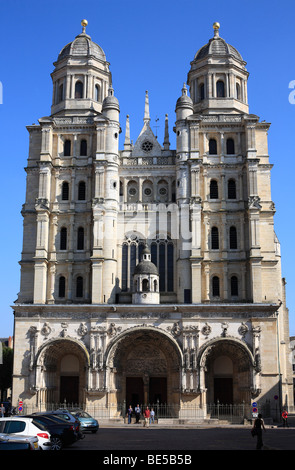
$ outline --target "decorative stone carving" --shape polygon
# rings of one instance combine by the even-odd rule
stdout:
[[[45,337],[46,340],[47,338],[50,334],[52,332],[52,328],[50,326],[48,322],[45,322],[42,328],[41,329],[40,333]]]
[[[259,210],[263,207],[260,204],[260,197],[256,196],[250,196],[248,199],[248,208],[251,209],[259,209]]]
[[[107,331],[108,335],[112,337],[113,336],[114,336],[119,333],[122,329],[122,327],[118,327],[114,324],[116,323],[111,323],[109,329]]]
[[[244,322],[242,322],[242,323],[238,330],[239,334],[244,338],[245,336],[249,330],[249,329],[246,323]]]
[[[222,332],[221,336],[225,337],[227,336],[228,324],[229,323],[226,322],[222,323],[221,328],[222,328]]]
[[[67,336],[68,323],[64,322],[60,324],[62,325],[61,326],[62,330],[60,334],[61,337],[63,337]]]
[[[206,323],[204,327],[203,327],[201,331],[204,336],[208,337],[210,334],[212,330],[211,326],[207,323]]]
[[[179,336],[181,334],[182,330],[182,328],[180,326],[180,322],[175,322],[173,325],[173,327],[167,327],[167,330],[170,331],[173,336]]]
[[[80,323],[80,325],[78,329],[77,330],[78,335],[83,337],[84,336],[87,334],[88,330],[88,329],[85,323]]]

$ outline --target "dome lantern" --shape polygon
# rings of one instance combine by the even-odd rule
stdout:
[[[87,115],[92,114],[96,114],[101,112],[103,100],[107,96],[109,87],[112,82],[111,75],[104,51],[97,43],[93,42],[90,36],[86,34],[87,20],[81,20],[82,32],[75,37],[75,39],[62,48],[58,56],[57,61],[53,64],[55,68],[51,75],[53,83],[53,97],[52,101],[51,114],[55,115],[61,112],[65,112],[69,115],[73,113]]]
[[[213,114],[222,112],[226,114],[231,113],[248,113],[247,80],[249,75],[246,69],[246,63],[236,48],[226,42],[219,34],[220,28],[220,23],[213,23],[214,36],[203,46],[196,53],[194,59],[191,63],[191,68],[188,74],[188,83],[190,90],[190,95],[193,101],[194,113],[211,113]]]
[[[159,281],[159,277],[158,270],[154,263],[152,263],[151,258],[151,254],[148,245],[146,244],[142,252],[142,258],[139,264],[135,268],[133,278],[134,288],[134,292],[132,295],[132,304],[160,304]]]

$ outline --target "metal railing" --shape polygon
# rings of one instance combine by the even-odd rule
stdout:
[[[226,421],[233,424],[242,424],[246,420],[251,418],[251,409],[250,405],[246,405],[245,403],[239,404],[221,404],[219,402],[215,403],[207,404],[207,416],[211,419],[216,419],[220,421]]]
[[[210,420],[226,421],[232,424],[242,424],[246,421],[252,420],[254,416],[251,405],[243,403],[239,404],[221,404],[220,402],[207,404],[204,408],[197,405],[187,405],[160,403],[139,404],[141,409],[141,416],[147,406],[155,410],[155,419],[172,419],[195,420]],[[21,412],[16,409],[16,413],[22,415],[45,411],[52,411],[60,409],[65,409],[71,412],[80,409],[84,409],[92,416],[97,419],[106,420],[124,420],[127,415],[127,406],[126,402],[120,403],[98,404],[83,404],[62,402],[64,403],[40,403],[37,405],[24,403]],[[270,418],[278,422],[282,419],[280,409],[275,409],[267,403],[260,407],[258,412],[262,413],[264,419]]]

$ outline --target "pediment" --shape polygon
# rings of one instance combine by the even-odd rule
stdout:
[[[146,157],[149,156],[151,157],[160,155],[162,151],[162,148],[154,134],[150,126],[149,122],[145,123],[141,132],[136,141],[132,152],[132,156]]]

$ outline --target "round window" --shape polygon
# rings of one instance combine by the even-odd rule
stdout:
[[[136,193],[137,192],[135,187],[131,187],[129,190],[129,194],[132,196],[134,196]]]
[[[152,150],[153,146],[152,142],[148,141],[144,141],[142,144],[142,149],[146,152],[150,152]]]
[[[166,188],[163,187],[159,189],[159,193],[162,195],[166,195],[167,191]]]
[[[145,188],[144,190],[144,194],[147,196],[150,196],[152,192],[153,191],[149,188]]]

